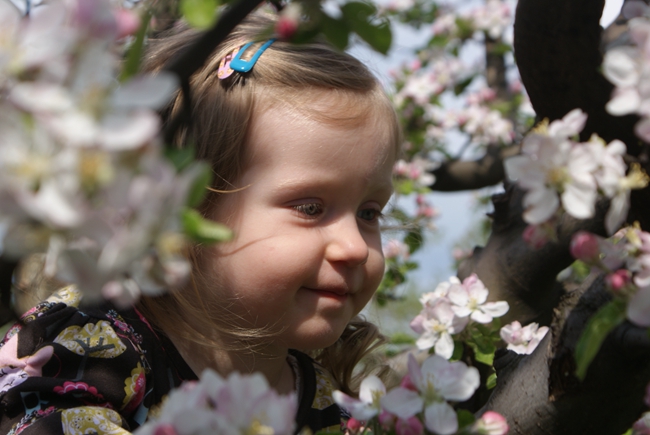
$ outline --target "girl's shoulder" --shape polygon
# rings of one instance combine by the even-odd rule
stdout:
[[[80,293],[73,287],[66,287],[56,292],[46,300],[28,311],[7,333],[0,348],[0,433],[19,433],[58,434],[68,431],[83,433],[93,433],[95,423],[114,428],[117,433],[126,433],[123,429],[132,430],[145,421],[150,410],[162,401],[170,390],[186,379],[196,379],[169,340],[153,328],[136,309],[119,310],[108,303],[90,307],[80,306]]]
[[[340,433],[343,424],[350,416],[334,402],[332,392],[338,389],[337,383],[332,375],[322,366],[307,355],[291,349],[290,354],[294,357],[299,369],[300,377],[300,392],[299,407],[296,419],[298,429],[308,426],[313,433],[322,432]]]

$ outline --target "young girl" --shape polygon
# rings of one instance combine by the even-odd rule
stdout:
[[[232,371],[263,373],[278,393],[298,392],[297,429],[339,431],[342,413],[330,396],[334,388],[353,394],[352,368],[381,338],[375,327],[356,316],[378,288],[384,268],[378,219],[392,192],[391,175],[400,140],[397,118],[378,82],[359,61],[322,43],[295,45],[281,41],[256,41],[261,33],[274,25],[270,17],[257,12],[246,20],[217,49],[204,67],[192,79],[192,125],[178,136],[179,146],[194,144],[199,158],[210,161],[216,178],[200,210],[206,217],[227,224],[236,234],[232,241],[214,246],[196,246],[190,254],[195,265],[192,280],[185,288],[157,298],[146,298],[131,310],[119,311],[109,306],[79,308],[75,289],[66,288],[25,314],[23,325],[10,330],[0,351],[0,432],[15,434],[127,433],[152,416],[170,390],[210,367],[225,376]],[[195,32],[185,31],[152,44],[145,68],[154,72],[195,39]],[[236,70],[236,53],[253,68],[246,73]],[[169,107],[169,117],[182,109],[182,96]]]

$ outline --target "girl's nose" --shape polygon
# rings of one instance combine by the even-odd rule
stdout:
[[[359,228],[356,217],[346,217],[330,227],[329,241],[326,250],[325,256],[328,261],[345,263],[350,266],[356,266],[365,264],[368,259],[369,253],[368,245],[362,235]]]

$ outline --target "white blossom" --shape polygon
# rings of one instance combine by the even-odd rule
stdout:
[[[528,354],[532,353],[539,343],[544,337],[549,329],[547,326],[539,327],[538,323],[532,323],[524,327],[517,321],[511,323],[502,327],[500,331],[500,336],[507,344],[507,349],[512,350],[517,353],[522,354]]]

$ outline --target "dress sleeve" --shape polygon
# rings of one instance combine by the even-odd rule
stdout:
[[[143,421],[147,411],[143,406],[149,368],[137,334],[119,315],[96,316],[90,315],[64,303],[45,302],[28,312],[21,323],[11,328],[0,348],[0,433],[15,435],[104,434],[119,435],[128,434]]]

